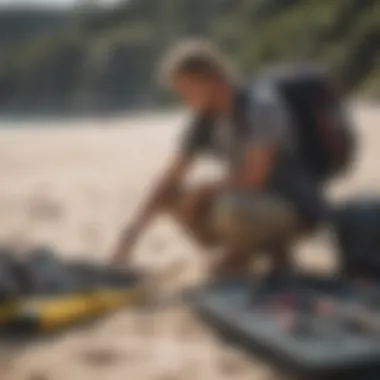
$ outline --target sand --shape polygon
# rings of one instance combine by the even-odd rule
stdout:
[[[179,112],[170,114],[144,114],[109,120],[54,121],[13,123],[1,122],[0,141],[0,240],[23,248],[41,244],[54,246],[65,257],[90,257],[98,261],[106,261],[115,243],[119,229],[129,219],[149,188],[150,182],[157,176],[174,149],[184,115]],[[273,371],[257,360],[250,360],[243,354],[221,344],[183,307],[174,307],[159,312],[126,310],[81,330],[67,333],[50,341],[37,343],[15,351],[5,346],[0,352],[0,380],[108,380],[129,378],[137,380],[188,380],[239,379],[263,380],[273,377]],[[159,219],[145,235],[137,249],[135,263],[154,270],[162,270],[179,260],[183,265],[183,271],[178,279],[162,287],[183,286],[194,281],[204,271],[204,253],[168,220]],[[352,107],[363,149],[350,177],[336,184],[331,192],[334,197],[344,198],[350,195],[377,191],[380,174],[378,166],[380,143],[380,111],[374,107],[358,105]],[[318,238],[300,245],[297,256],[303,264],[326,269],[334,266],[334,257],[328,233],[321,233]],[[200,174],[213,172],[214,167],[211,163],[207,168],[201,166],[198,170]]]

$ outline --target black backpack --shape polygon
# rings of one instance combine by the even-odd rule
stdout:
[[[289,111],[299,148],[300,154],[308,171],[316,180],[325,181],[345,172],[353,161],[356,145],[356,141],[351,125],[348,124],[346,115],[340,115],[336,118],[337,122],[328,124],[321,119],[325,112],[336,112],[342,109],[342,96],[327,71],[311,64],[304,64],[285,67],[276,67],[269,72],[265,73],[254,79],[248,79],[249,86],[244,86],[238,90],[234,118],[236,122],[238,136],[244,136],[246,131],[252,127],[247,123],[249,110],[251,90],[255,88],[255,83],[266,82],[278,89]],[[194,123],[197,127],[194,133],[198,135],[203,145],[207,146],[212,137],[212,131],[215,124],[215,117],[211,113],[198,116]]]
[[[328,123],[322,119],[324,112],[336,112],[341,109],[342,97],[334,81],[326,70],[310,64],[304,64],[281,68],[275,68],[275,70],[264,75],[269,80],[276,86],[283,98],[290,112],[296,136],[299,142],[299,150],[306,166],[316,179],[324,181],[343,173],[348,169],[354,157],[355,147],[355,137],[345,115],[338,116],[335,123]]]

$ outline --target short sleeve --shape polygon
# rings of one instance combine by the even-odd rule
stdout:
[[[205,150],[210,143],[212,126],[214,125],[212,118],[203,115],[193,117],[191,121],[186,129],[184,134],[181,138],[180,145],[180,150],[182,154],[189,156],[193,156]]]
[[[285,141],[289,138],[289,124],[288,113],[281,97],[274,87],[269,84],[262,84],[257,86],[252,94],[251,99],[252,103],[250,108],[251,112],[250,117],[251,128],[249,129],[250,133],[249,144],[260,144],[264,143],[275,144],[279,144]]]

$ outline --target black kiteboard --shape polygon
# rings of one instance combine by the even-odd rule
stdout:
[[[214,329],[224,340],[247,350],[254,355],[262,354],[263,358],[272,361],[293,379],[365,379],[380,378],[380,285],[363,281],[352,283],[342,280],[331,278],[285,276],[284,278],[260,280],[233,280],[208,285],[194,295],[193,301],[196,310],[206,323]]]

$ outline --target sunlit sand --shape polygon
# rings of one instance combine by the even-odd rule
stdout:
[[[66,257],[90,257],[98,261],[106,261],[116,239],[118,230],[131,215],[146,192],[150,183],[173,152],[178,134],[182,131],[184,116],[180,113],[165,114],[161,113],[121,117],[112,121],[90,119],[79,122],[63,121],[24,124],[13,127],[12,123],[2,122],[0,133],[0,240],[22,248],[40,244],[53,246]],[[173,308],[155,313],[148,311],[123,311],[85,329],[63,335],[51,342],[39,343],[12,354],[11,349],[0,350],[0,379],[5,380],[118,380],[122,379],[145,380],[177,380],[267,379],[272,372],[259,362],[249,360],[242,354],[223,346],[183,307]],[[183,272],[175,282],[164,287],[182,286],[196,279],[203,269],[202,251],[190,242],[185,235],[166,219],[159,219],[147,233],[136,251],[136,264],[161,271],[172,262],[183,261]],[[339,198],[354,194],[378,191],[380,175],[380,111],[373,108],[361,106],[354,108],[354,116],[358,123],[362,150],[352,175],[332,189],[333,196]],[[328,234],[324,234],[299,248],[298,259],[306,265],[325,269],[335,265]]]

